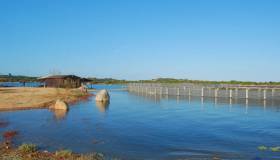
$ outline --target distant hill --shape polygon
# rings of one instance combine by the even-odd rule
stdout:
[[[122,80],[121,80],[110,78],[98,78],[94,77],[92,78],[86,78],[92,81],[90,82],[92,83],[96,83],[111,84],[119,84],[128,83],[132,81]]]
[[[198,80],[181,79],[167,78],[157,78],[159,79],[145,80],[140,80],[136,82],[147,83],[186,83],[203,84],[232,84],[249,85],[280,85],[280,82],[261,82],[243,81],[238,81],[234,80],[228,81],[216,81]]]

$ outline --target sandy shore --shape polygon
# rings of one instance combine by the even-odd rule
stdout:
[[[70,104],[90,96],[90,94],[86,93],[84,93],[81,91],[77,89],[45,88],[30,88],[16,87],[18,88],[12,87],[14,88],[0,88],[0,110],[15,110],[22,109],[43,108],[48,107],[58,99],[60,99]]]

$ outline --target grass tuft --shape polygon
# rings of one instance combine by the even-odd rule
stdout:
[[[61,151],[56,151],[55,155],[59,157],[65,158],[69,157],[74,153],[70,150],[59,150]]]
[[[37,146],[34,144],[27,144],[25,143],[23,144],[18,147],[19,151],[23,152],[28,153],[36,152],[37,150]]]

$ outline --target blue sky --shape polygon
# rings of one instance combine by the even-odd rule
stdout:
[[[110,77],[122,79],[148,79],[162,77],[184,78],[206,80],[239,80],[262,81],[280,81],[279,71],[280,67],[280,1],[266,0],[260,1],[254,0],[163,0],[69,0],[0,0],[0,73],[5,74],[10,73],[15,74],[39,76],[47,74],[53,70],[57,70],[64,74],[76,74],[81,76]]]

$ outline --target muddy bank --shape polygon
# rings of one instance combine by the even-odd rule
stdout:
[[[69,104],[73,104],[79,101],[88,99],[92,95],[89,93],[82,92],[81,90],[77,89],[73,89],[51,88],[31,88],[19,87],[17,88],[0,88],[0,111],[7,110],[16,110],[27,109],[44,108],[48,107],[52,104],[58,99],[62,100]]]

